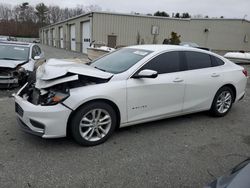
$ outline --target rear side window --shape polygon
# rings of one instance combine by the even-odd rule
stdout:
[[[147,69],[154,70],[158,72],[158,74],[162,74],[167,73],[176,72],[180,71],[180,59],[179,52],[169,52],[159,55],[150,61],[139,70],[142,70]]]
[[[212,63],[210,55],[204,53],[196,52],[185,52],[186,59],[188,68],[188,70],[200,69],[205,68],[212,67]]]

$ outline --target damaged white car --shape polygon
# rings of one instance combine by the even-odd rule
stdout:
[[[30,73],[34,70],[36,62],[43,59],[44,58],[44,54],[41,50],[39,46],[29,43],[17,42],[13,42],[3,41],[1,42],[0,43],[0,88],[7,88],[16,87],[22,85],[26,82],[28,77]]]
[[[127,47],[111,53],[86,65],[68,61],[52,59],[38,68],[35,82],[29,82],[15,94],[15,106],[19,124],[26,131],[46,138],[65,137],[69,132],[79,144],[89,146],[102,143],[108,139],[116,128],[196,112],[210,110],[214,116],[223,116],[228,113],[234,102],[238,101],[244,97],[247,80],[247,72],[240,66],[236,65],[228,60],[211,52],[198,49],[171,45],[143,45]]]

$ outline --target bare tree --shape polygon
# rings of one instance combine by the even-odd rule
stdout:
[[[92,5],[88,6],[80,5],[74,8],[61,8],[58,6],[47,6],[43,3],[38,4],[34,7],[30,5],[26,2],[22,3],[13,7],[7,4],[0,4],[0,35],[8,35],[19,36],[26,37],[24,36],[34,37],[38,37],[38,32],[39,28],[48,24],[54,23],[76,16],[89,12],[94,11],[99,11],[102,9],[97,5]]]
[[[0,4],[0,20],[7,20],[7,21],[11,19],[12,19],[12,14],[11,5],[5,4]]]
[[[48,15],[50,23],[55,23],[61,20],[62,13],[60,7],[58,6],[49,6],[48,9]]]
[[[37,3],[35,10],[36,8],[36,12],[35,13],[38,19],[38,23],[42,24],[40,25],[43,26],[49,21],[47,21],[48,19],[47,14],[48,16],[48,7],[43,3],[39,3],[38,5]]]

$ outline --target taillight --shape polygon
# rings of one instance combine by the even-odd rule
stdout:
[[[242,71],[243,73],[247,78],[248,74],[248,73],[246,69],[245,69]]]

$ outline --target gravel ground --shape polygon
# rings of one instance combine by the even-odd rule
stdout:
[[[14,100],[7,97],[13,91],[0,91],[0,187],[97,187],[112,187],[116,188],[123,187],[188,187],[192,188],[201,187],[212,181],[216,177],[221,176],[238,163],[250,155],[250,118],[249,114],[250,108],[250,103],[249,90],[247,96],[240,102],[234,105],[230,113],[225,118],[213,118],[204,113],[195,114],[124,128],[119,130],[104,144],[94,147],[79,147],[71,138],[53,139],[47,140],[27,134],[19,130],[16,122],[14,110]],[[58,56],[63,58],[68,57],[82,57],[82,55],[42,46],[48,57]],[[250,71],[250,66],[245,67]],[[250,82],[246,87],[250,88]]]

